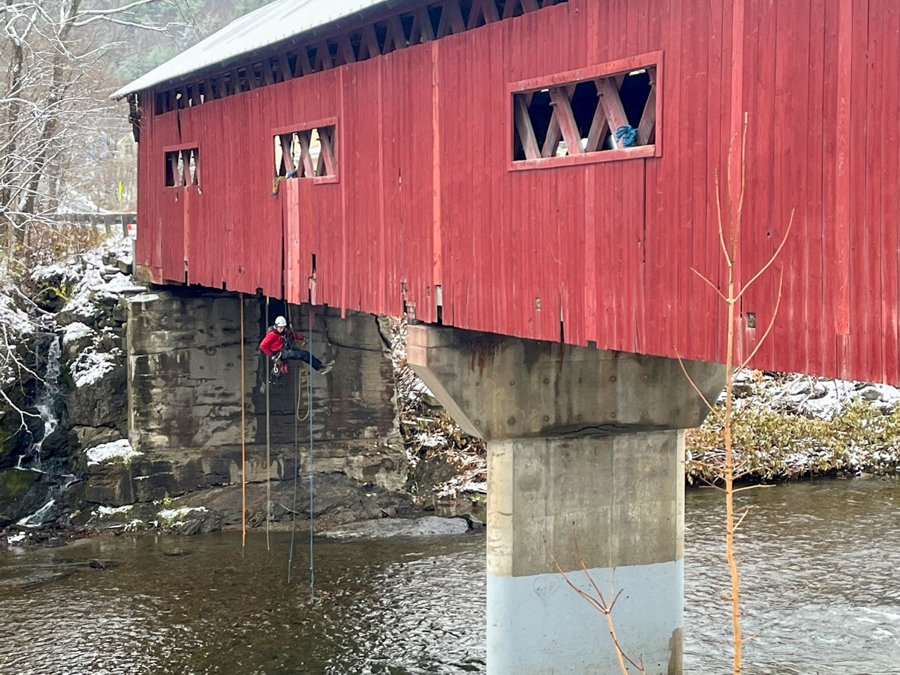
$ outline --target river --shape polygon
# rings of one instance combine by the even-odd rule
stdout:
[[[238,532],[189,537],[123,536],[83,540],[65,547],[0,553],[0,673],[11,675],[205,673],[253,675],[484,673],[484,536],[476,534],[447,539],[339,543],[315,542],[317,603],[309,602],[307,539],[298,537],[292,585],[286,585],[289,534],[273,533],[268,551],[264,532],[251,530],[243,555]],[[745,674],[864,675],[900,674],[900,484],[897,480],[873,479],[792,484],[744,492],[739,501],[751,509],[740,534],[746,634],[755,636],[745,646]],[[696,673],[730,673],[728,638],[730,607],[718,594],[729,586],[722,552],[722,496],[713,490],[689,490],[686,499],[686,560],[685,671]],[[115,561],[115,568],[92,569],[90,560]],[[598,616],[598,640],[606,639]]]

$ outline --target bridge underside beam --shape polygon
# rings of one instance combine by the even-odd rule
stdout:
[[[596,597],[591,578],[609,601],[621,591],[613,615],[619,640],[629,657],[643,659],[647,674],[681,673],[681,639],[683,606],[683,429],[701,424],[707,409],[682,372],[678,361],[442,328],[415,326],[409,329],[408,362],[467,431],[488,440],[487,644],[490,675],[553,673],[618,672],[617,659],[602,615],[566,585],[556,569],[554,558],[573,583]],[[685,362],[686,369],[707,399],[714,400],[723,382],[723,368],[716,364]]]

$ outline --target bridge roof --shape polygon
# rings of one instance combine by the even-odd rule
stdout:
[[[252,52],[349,17],[376,6],[388,4],[391,0],[277,0],[235,20],[227,26],[115,92],[111,97],[116,99],[174,80],[238,56]]]

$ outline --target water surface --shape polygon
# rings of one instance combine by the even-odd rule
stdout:
[[[50,675],[190,673],[271,675],[467,673],[484,671],[484,537],[342,543],[316,541],[317,603],[310,602],[306,539],[298,537],[292,585],[286,583],[289,536],[273,533],[269,552],[263,532],[251,531],[242,557],[239,532],[189,537],[120,536],[87,540],[62,548],[0,553],[0,673]],[[876,479],[789,485],[743,493],[741,501],[752,507],[739,542],[745,603],[745,633],[757,635],[745,647],[746,673],[821,675],[900,674],[900,483]],[[730,607],[718,594],[729,588],[722,543],[721,496],[712,490],[691,490],[686,499],[686,575],[685,670],[697,673],[730,673],[728,638]],[[84,566],[91,559],[117,561],[114,569],[98,570]],[[181,548],[189,555],[165,555]]]

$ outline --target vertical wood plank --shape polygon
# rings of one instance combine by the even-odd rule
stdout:
[[[900,296],[898,292],[898,257],[900,253],[900,215],[900,200],[897,195],[900,188],[900,158],[897,153],[900,146],[900,128],[896,122],[900,117],[900,5],[888,2],[885,6],[882,65],[883,63],[884,99],[879,135],[883,140],[883,188],[881,196],[882,238],[883,253],[881,268],[881,279],[882,293],[881,299],[883,360],[883,382],[897,382],[900,378],[900,345],[898,341],[898,331]]]
[[[883,58],[883,41],[886,13],[883,0],[868,0],[865,17],[868,29],[865,34],[864,50],[867,57],[864,66],[866,71],[865,112],[865,146],[860,150],[864,153],[865,169],[865,191],[863,196],[865,215],[863,262],[859,271],[863,277],[862,285],[867,291],[860,294],[868,309],[862,329],[855,341],[855,345],[860,345],[862,364],[854,366],[854,372],[861,370],[866,373],[865,380],[881,380],[884,376],[882,314],[882,303],[876,299],[883,298],[882,273],[882,240],[883,220],[881,210],[881,199],[884,189],[883,179],[884,166],[882,152],[884,141],[880,128],[884,113],[884,81],[886,77]]]
[[[834,299],[836,305],[835,330],[838,335],[850,335],[850,266],[851,262],[850,207],[852,187],[850,162],[851,120],[853,25],[853,0],[840,0],[838,4],[837,87],[837,111],[834,132],[836,138],[835,175],[834,257],[833,261],[836,284]],[[840,373],[846,373],[846,363],[842,363],[837,366]]]
[[[825,0],[811,0],[809,10],[809,74],[807,130],[806,138],[807,210],[806,226],[803,231],[804,249],[803,275],[806,280],[803,314],[803,320],[807,333],[805,370],[812,372],[823,372],[825,368],[824,357],[824,332],[831,329],[831,324],[823,315],[824,294],[823,285],[823,258],[822,254],[824,214],[824,149],[823,145],[825,72]]]

